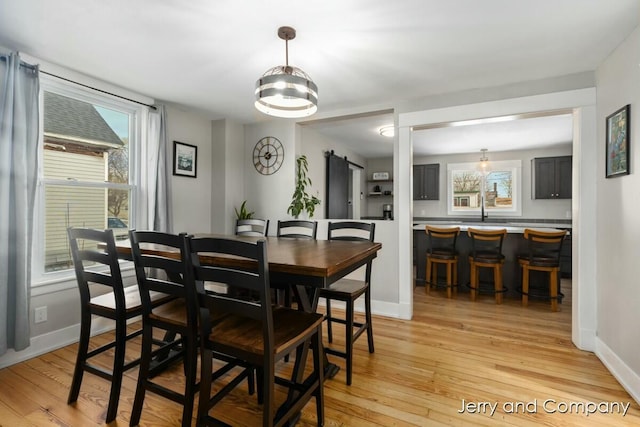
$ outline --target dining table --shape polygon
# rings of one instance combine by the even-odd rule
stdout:
[[[280,238],[273,236],[261,237],[197,233],[193,237],[215,237],[255,242],[259,240],[266,240],[270,283],[285,283],[291,286],[298,299],[299,309],[309,312],[317,312],[319,298],[319,289],[327,287],[376,258],[378,252],[382,247],[381,243],[365,241],[320,240],[289,238]],[[200,262],[204,264],[251,268],[251,261],[231,256],[200,254]],[[131,248],[129,240],[116,241],[116,247],[120,257],[131,260]],[[141,251],[159,255],[180,257],[176,251],[161,247],[142,247]],[[325,351],[324,353],[325,378],[333,378],[339,370],[338,366],[328,361]],[[303,376],[305,355],[301,356],[294,365],[294,376]]]

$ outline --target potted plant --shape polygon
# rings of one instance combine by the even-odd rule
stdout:
[[[308,169],[308,164],[305,154],[296,159],[297,167],[296,184],[291,203],[287,210],[294,218],[298,219],[299,215],[304,211],[306,211],[309,218],[312,218],[315,210],[315,207],[322,202],[317,197],[309,195],[307,192],[307,187],[312,185],[311,179],[307,177]]]
[[[234,207],[235,212],[238,220],[247,219],[252,219],[255,212],[251,211],[250,211],[246,208],[246,204],[247,202],[245,199],[241,205],[240,210]]]

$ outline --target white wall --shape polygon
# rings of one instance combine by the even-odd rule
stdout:
[[[598,303],[597,318],[597,352],[626,388],[640,402],[640,327],[640,291],[636,264],[640,258],[640,222],[637,217],[640,210],[640,199],[637,192],[640,187],[640,150],[635,149],[640,140],[640,59],[640,29],[636,29],[597,70],[597,118],[598,152],[605,153],[606,116],[627,104],[631,104],[630,117],[630,175],[609,179],[605,178],[605,162],[603,157],[599,156],[596,170],[598,203],[597,208],[597,281],[598,285],[597,296]]]
[[[569,143],[562,146],[537,150],[528,150],[493,152],[488,152],[489,161],[514,160],[522,160],[521,179],[522,218],[541,219],[567,219],[571,217],[571,199],[552,200],[538,200],[532,199],[532,170],[531,159],[538,157],[572,155],[572,145]],[[426,156],[414,157],[414,164],[421,164],[440,163],[439,200],[429,201],[413,201],[414,217],[447,217],[447,163],[477,162],[481,154],[461,154],[437,156]]]
[[[211,165],[212,149],[211,122],[208,118],[173,105],[168,105],[166,110],[167,114],[167,137],[168,141],[167,156],[173,163],[173,140],[197,146],[197,178],[178,176],[171,176],[173,220],[173,231],[177,233],[182,232],[211,232],[211,197],[212,169]]]

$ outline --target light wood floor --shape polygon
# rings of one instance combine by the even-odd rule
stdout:
[[[481,296],[474,304],[468,300],[468,294],[460,293],[456,299],[448,300],[443,292],[433,291],[427,296],[421,286],[415,290],[414,320],[406,321],[374,317],[376,353],[368,354],[364,336],[356,343],[353,386],[346,386],[342,369],[334,379],[325,382],[326,426],[435,426],[439,425],[592,426],[640,425],[640,409],[593,354],[577,350],[570,340],[570,295],[565,299],[560,312],[551,313],[547,303],[533,301],[528,308],[521,307],[518,300],[507,300],[497,307],[490,296]],[[105,380],[86,373],[77,405],[69,406],[66,401],[77,346],[71,345],[40,357],[0,370],[0,426],[90,426],[104,424],[108,386]],[[242,385],[216,410],[218,415],[233,425],[255,426],[260,424],[259,407]],[[148,393],[141,421],[142,426],[178,426],[181,412],[178,405]],[[564,413],[565,405],[576,403],[583,405],[594,401],[602,409],[612,402],[632,403],[625,417],[618,413],[577,414]],[[135,369],[128,372],[123,385],[118,418],[112,425],[128,426],[137,373]],[[459,413],[464,401],[469,403],[486,402],[497,405],[495,413]],[[315,408],[313,400],[303,411],[299,426],[315,426]],[[182,379],[181,365],[166,374],[168,381],[179,386]],[[132,344],[130,352],[134,355],[140,348]],[[290,362],[281,366],[282,371],[290,370]],[[331,358],[343,367],[341,359]]]

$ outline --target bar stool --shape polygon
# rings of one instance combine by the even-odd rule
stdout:
[[[481,230],[472,228],[468,228],[467,233],[471,240],[472,249],[469,257],[470,273],[470,297],[472,301],[475,301],[477,293],[481,291],[480,272],[481,268],[491,268],[493,271],[493,289],[481,289],[495,294],[495,300],[497,305],[502,303],[503,295],[508,289],[503,284],[502,268],[505,258],[502,252],[503,241],[506,234],[506,229],[486,230]]]
[[[440,228],[427,225],[425,229],[428,239],[426,275],[425,286],[427,294],[432,286],[447,287],[447,297],[451,299],[452,293],[452,289],[457,291],[457,273],[458,253],[456,247],[457,238],[460,232],[460,227]],[[444,265],[446,273],[446,283],[438,283],[438,265]]]
[[[566,235],[566,231],[556,231],[550,232],[531,229],[524,229],[524,237],[527,241],[527,253],[518,256],[518,261],[522,269],[522,286],[519,290],[522,295],[522,306],[528,306],[528,296],[543,298],[550,299],[552,311],[558,311],[558,303],[564,296],[559,290],[559,284],[560,254],[563,242]],[[531,293],[529,287],[529,274],[531,270],[545,272],[549,273],[549,289],[548,294],[544,293]]]

